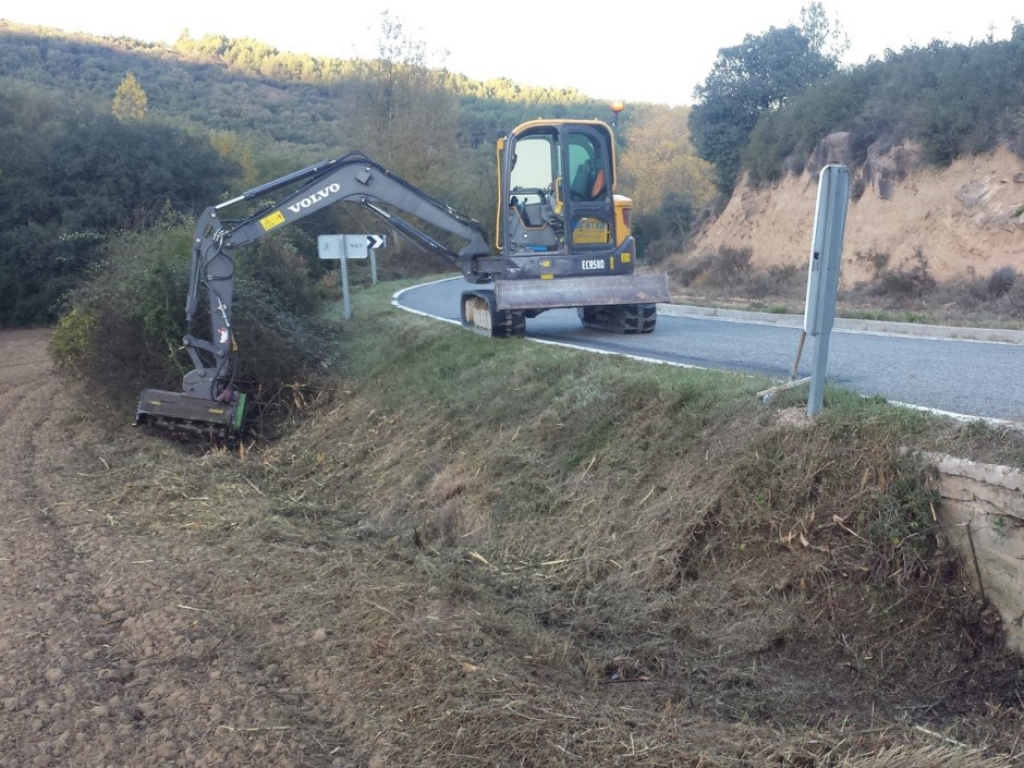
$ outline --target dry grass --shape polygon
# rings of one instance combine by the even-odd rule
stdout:
[[[668,371],[511,342],[505,345],[407,320],[393,336],[383,309],[347,334],[349,343],[372,330],[401,353],[390,363],[351,349],[348,378],[304,411],[302,420],[279,441],[236,452],[195,452],[133,433],[107,455],[118,470],[94,489],[116,516],[210,570],[210,586],[236,641],[258,649],[268,690],[294,703],[294,721],[334,764],[381,766],[617,765],[730,767],[767,765],[878,768],[1010,766],[1022,759],[1020,708],[1024,664],[1005,653],[933,526],[926,471],[903,448],[962,438],[955,428],[834,394],[825,416],[808,427],[790,424],[752,397],[763,382],[691,371]]]
[[[1024,308],[1024,278],[1011,267],[1000,267],[987,274],[967,273],[959,279],[940,281],[931,273],[927,254],[919,249],[908,263],[893,266],[888,253],[871,249],[845,255],[844,260],[853,260],[869,271],[868,279],[844,282],[840,289],[837,310],[838,316],[969,327],[1022,328],[1021,315]],[[723,248],[717,251],[692,253],[675,257],[668,271],[672,284],[672,294],[676,302],[801,314],[803,310],[806,290],[806,270],[791,266],[756,267],[751,265],[752,252],[748,249]]]

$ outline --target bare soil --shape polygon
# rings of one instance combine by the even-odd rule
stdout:
[[[105,453],[106,439],[88,419],[74,419],[76,404],[54,376],[46,353],[47,333],[41,330],[0,332],[0,465],[0,686],[0,766],[11,768],[50,766],[269,766],[330,765],[330,760],[310,763],[303,758],[310,740],[283,726],[287,698],[259,665],[257,647],[230,610],[221,610],[238,583],[226,583],[209,560],[198,557],[175,537],[147,535],[108,511],[109,497],[94,496],[96,477],[103,477],[107,494],[125,494]]]
[[[939,282],[984,277],[1005,266],[1024,273],[1024,159],[1001,147],[990,153],[958,159],[942,170],[924,165],[912,147],[898,147],[884,157],[850,167],[855,192],[848,208],[843,250],[842,282],[847,288],[872,277],[869,255],[887,254],[889,268],[896,269],[924,261],[930,276]],[[790,174],[773,185],[757,188],[741,184],[720,216],[708,222],[690,246],[693,251],[714,251],[721,247],[748,248],[752,251],[751,265],[760,268],[791,265],[799,268],[798,288],[806,274],[814,223],[819,167],[810,163],[801,174]],[[843,146],[831,147],[823,144],[824,162],[845,163]]]

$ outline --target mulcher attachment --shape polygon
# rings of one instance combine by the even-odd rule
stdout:
[[[151,425],[175,432],[208,435],[217,439],[228,439],[240,433],[244,422],[246,399],[245,394],[232,394],[226,403],[195,397],[184,394],[151,389],[145,389],[140,398],[134,422],[136,426]]]

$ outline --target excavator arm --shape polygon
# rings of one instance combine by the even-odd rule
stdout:
[[[313,165],[247,191],[230,200],[207,208],[197,222],[193,246],[189,287],[186,302],[186,334],[182,342],[194,368],[184,376],[181,394],[146,389],[140,398],[135,424],[150,423],[223,436],[239,429],[246,399],[233,388],[237,349],[231,321],[235,251],[324,208],[342,202],[357,204],[383,219],[392,228],[456,265],[471,283],[491,282],[492,276],[486,269],[489,252],[487,233],[481,225],[401,179],[361,153],[351,153],[335,159]],[[272,198],[273,202],[242,219],[229,219],[223,213],[244,203]],[[204,294],[208,303],[209,337],[195,336],[192,331]],[[425,231],[425,227],[439,228],[464,244],[457,250]]]

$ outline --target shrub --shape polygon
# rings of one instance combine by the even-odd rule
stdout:
[[[181,377],[193,366],[180,347],[186,330],[184,317],[193,223],[168,219],[156,227],[140,232],[126,232],[110,240],[105,258],[69,296],[65,310],[53,334],[50,351],[60,370],[84,384],[85,388],[118,409],[134,406],[142,389],[151,388],[180,391]],[[241,354],[235,382],[250,394],[260,413],[274,415],[287,405],[281,393],[293,400],[296,388],[316,387],[320,373],[331,360],[333,344],[329,329],[316,318],[316,288],[288,243],[268,241],[246,250],[238,261],[232,322],[238,335]],[[207,338],[205,309],[200,308],[194,334]]]
[[[1015,279],[1006,291],[991,302],[991,309],[996,313],[1004,317],[1011,318],[1019,323],[1020,318],[1024,316],[1024,281]]]
[[[1017,276],[1016,270],[1011,267],[1003,267],[993,272],[989,277],[986,283],[986,294],[989,298],[996,299],[1008,294],[1015,284]]]
[[[863,176],[858,175],[853,180],[850,195],[852,201],[856,202],[861,199],[867,188],[867,183]]]
[[[183,332],[182,311],[188,280],[187,258],[192,233],[181,224],[168,221],[147,233],[126,232],[111,239],[106,248],[106,258],[91,268],[86,278],[66,299],[66,308],[53,333],[50,350],[60,370],[83,383],[89,391],[120,406],[134,400],[143,386],[177,390],[184,367],[183,362],[176,362]]]
[[[870,295],[883,296],[895,299],[909,299],[918,298],[935,290],[938,284],[930,272],[928,262],[922,251],[918,248],[911,259],[906,264],[892,270],[881,266],[888,263],[888,254],[885,254],[885,259],[881,260],[881,254],[877,254],[876,272],[868,288]]]
[[[732,297],[743,297],[749,299],[796,299],[803,295],[806,279],[801,267],[793,264],[771,265],[763,269],[751,265],[752,249],[721,247],[717,250],[703,252],[669,268],[668,272],[671,279],[684,288],[698,288],[710,293],[728,294]]]
[[[750,270],[750,263],[752,256],[752,250],[748,248],[734,248],[722,246],[716,251],[702,253],[687,263],[677,267],[671,273],[683,286],[702,285],[715,288],[736,287],[737,281],[741,280]]]
[[[867,266],[871,269],[873,276],[876,278],[887,269],[890,259],[890,254],[887,252],[880,251],[872,247],[867,252],[858,251],[853,258],[856,262]]]

